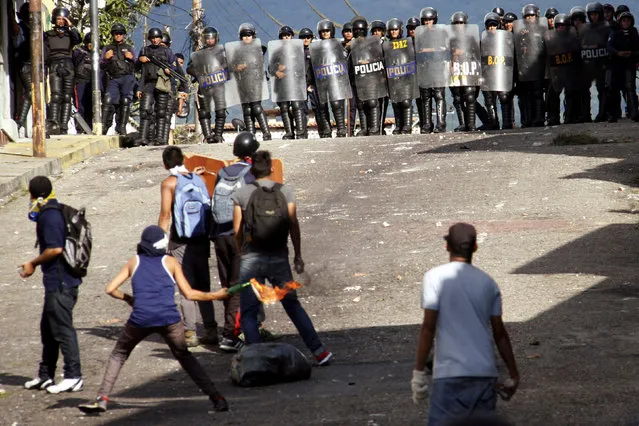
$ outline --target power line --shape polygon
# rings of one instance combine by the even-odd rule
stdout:
[[[260,8],[265,15],[280,27],[284,26],[285,25],[278,20],[260,5],[256,0],[252,0],[256,5],[259,9]],[[299,32],[295,30],[294,29],[294,33],[296,34]]]
[[[217,10],[222,9],[228,16],[228,18],[223,18],[221,13],[218,13],[217,16],[218,18],[222,18],[227,22],[230,27],[226,27],[228,26],[222,21],[220,21],[222,27],[231,35],[233,35],[235,31],[234,30],[234,25],[232,21],[230,20],[231,16],[228,10],[224,4],[223,0],[217,0],[220,6]]]
[[[305,0],[305,1],[310,8],[319,16],[324,19],[327,19],[333,22],[334,26],[338,28],[342,28],[343,26],[344,25],[340,24],[333,20],[329,18],[317,9],[307,0]]]
[[[249,17],[256,25],[259,28],[267,35],[272,39],[275,39],[275,37],[265,29],[246,11],[238,1],[239,0],[235,0],[233,1],[237,4],[247,17]]]

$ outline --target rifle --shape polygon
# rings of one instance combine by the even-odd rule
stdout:
[[[179,80],[183,83],[188,86],[190,85],[190,81],[184,76],[175,70],[167,63],[153,56],[147,56],[152,63],[159,67],[163,69],[172,69],[171,76]]]

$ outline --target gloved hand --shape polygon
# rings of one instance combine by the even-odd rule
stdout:
[[[412,380],[411,381],[412,397],[413,401],[416,405],[420,405],[428,396],[429,381],[428,377],[424,371],[413,370]]]

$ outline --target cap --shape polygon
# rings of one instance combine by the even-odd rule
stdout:
[[[476,242],[477,233],[475,227],[469,224],[460,222],[455,224],[450,227],[448,233],[444,238],[450,246],[461,248],[470,248],[474,246]]]

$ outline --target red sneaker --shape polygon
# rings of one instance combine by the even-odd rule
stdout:
[[[323,353],[317,356],[316,355],[316,360],[319,366],[324,366],[329,364],[333,356],[333,352],[324,351]]]

